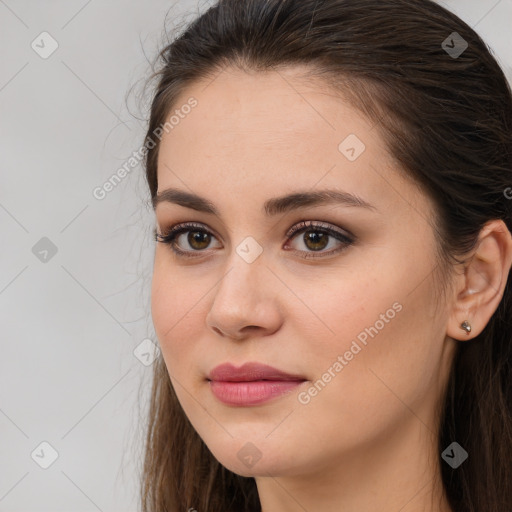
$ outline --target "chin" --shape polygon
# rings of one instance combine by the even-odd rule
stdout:
[[[217,461],[230,471],[236,474],[244,477],[273,476],[283,475],[292,472],[289,464],[290,462],[284,454],[267,442],[267,446],[263,447],[261,442],[251,443],[246,437],[242,440],[236,440],[232,439],[227,443],[223,443],[222,446],[216,445],[214,450],[209,445],[208,447]]]

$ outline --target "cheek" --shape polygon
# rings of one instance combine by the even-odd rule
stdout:
[[[410,414],[408,406],[431,400],[435,395],[444,336],[442,334],[442,310],[439,317],[432,319],[434,289],[432,279],[427,279],[416,288],[408,269],[396,269],[387,275],[380,270],[377,282],[369,275],[358,281],[345,280],[342,288],[330,284],[323,296],[310,302],[311,309],[315,310],[333,333],[324,328],[323,335],[315,337],[310,333],[311,349],[307,359],[314,371],[314,382],[302,396],[305,417],[324,417],[323,426],[344,424],[345,432],[352,434],[354,443],[360,436],[371,437],[375,431],[383,430],[393,422]],[[353,429],[340,418],[349,418]]]
[[[178,363],[187,361],[191,356],[194,345],[193,340],[199,338],[194,333],[194,328],[197,332],[203,324],[198,320],[197,316],[201,310],[201,299],[205,291],[195,283],[181,278],[179,272],[174,272],[170,264],[160,261],[156,257],[154,268],[151,293],[151,309],[153,324],[162,350],[162,354],[171,374],[180,367]],[[188,341],[182,344],[181,340]]]
[[[306,349],[312,353],[317,363],[313,365],[315,369],[350,349],[352,341],[358,339],[361,345],[370,337],[368,329],[374,332],[373,326],[377,322],[377,328],[379,332],[387,330],[389,325],[398,314],[396,310],[401,308],[398,304],[393,307],[400,295],[392,288],[397,286],[394,281],[387,286],[383,279],[374,278],[370,273],[340,272],[341,279],[334,270],[332,275],[327,274],[319,278],[299,276],[294,283],[288,281],[289,286],[301,300],[290,300],[286,310],[290,326],[297,334],[302,343],[307,343]],[[379,316],[384,314],[384,321]]]
[[[382,376],[384,382],[403,388],[409,382],[411,387],[423,385],[435,371],[439,361],[442,342],[443,311],[440,305],[437,317],[433,315],[435,292],[430,261],[408,260],[380,257],[380,264],[366,265],[365,271],[345,273],[343,279],[325,276],[316,283],[315,294],[303,284],[307,280],[298,278],[292,286],[299,297],[303,297],[308,309],[302,304],[292,305],[294,310],[290,315],[301,339],[307,342],[308,365],[317,379],[330,370],[337,375],[327,387],[340,386],[363,399],[376,403],[375,397],[391,393],[377,377]],[[344,362],[333,367],[340,355]]]

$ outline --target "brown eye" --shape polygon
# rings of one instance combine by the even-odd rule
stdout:
[[[187,242],[190,246],[196,250],[201,250],[207,248],[211,241],[211,235],[204,231],[188,231]]]
[[[354,238],[322,222],[306,221],[302,221],[291,229],[287,234],[290,240],[296,238],[298,242],[302,242],[293,248],[294,252],[298,252],[302,258],[310,258],[328,256],[338,253],[354,243]],[[332,239],[334,248],[328,251],[324,251],[328,246]],[[301,239],[296,235],[303,233]],[[303,245],[304,249],[300,245]]]
[[[189,223],[183,223],[172,227],[163,234],[159,234],[155,232],[155,240],[169,246],[173,252],[180,256],[191,257],[200,256],[202,252],[210,246],[212,240],[215,236],[199,224]]]
[[[329,235],[325,233],[318,231],[308,231],[304,233],[303,239],[305,244],[309,248],[314,251],[323,250],[327,245],[329,240]]]
[[[293,238],[302,243],[303,248],[292,247],[293,251],[303,258],[324,257],[333,255],[347,248],[354,243],[356,238],[324,223],[311,221],[302,221],[291,229],[286,235],[288,239],[284,249],[288,249],[288,244]],[[181,257],[199,257],[211,247],[212,240],[218,238],[200,224],[192,223],[183,223],[172,227],[162,234],[155,233],[155,240],[168,245],[175,254]],[[303,232],[302,238],[297,236]],[[331,245],[331,250],[325,251]]]

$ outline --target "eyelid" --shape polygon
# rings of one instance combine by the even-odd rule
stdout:
[[[300,220],[293,225],[286,233],[285,235],[288,239],[305,228],[309,228],[321,230],[325,230],[330,232],[333,231],[342,236],[355,242],[356,237],[349,230],[341,228],[330,223],[322,221]]]
[[[200,251],[186,251],[175,247],[175,241],[177,237],[184,233],[195,230],[205,232],[212,235],[217,239],[220,239],[216,232],[205,225],[205,224],[193,221],[188,221],[186,222],[181,222],[174,224],[170,227],[162,230],[159,234],[155,228],[154,233],[154,238],[157,242],[161,242],[170,246],[171,250],[178,254],[182,254],[196,252],[198,257],[199,256],[208,250]],[[172,240],[166,242],[171,236]]]
[[[301,254],[301,259],[324,258],[338,254],[353,244],[358,239],[349,231],[327,222],[310,220],[302,220],[295,223],[285,234],[286,240],[286,248],[293,237],[297,234],[308,231],[317,231],[326,233],[329,237],[334,238],[343,245],[337,248],[326,252],[304,251],[295,249],[291,249],[292,252]],[[175,243],[177,237],[184,233],[194,230],[210,234],[219,239],[215,231],[211,229],[201,222],[188,221],[186,222],[176,223],[169,228],[165,228],[161,234],[154,230],[154,234],[155,240],[166,244],[178,257],[193,258],[201,258],[204,253],[208,253],[209,249],[193,251],[180,249]]]
[[[351,231],[345,228],[341,228],[328,222],[302,219],[293,224],[291,228],[285,233],[285,237],[289,238],[305,227],[335,231],[341,235],[354,240],[357,238]],[[203,223],[194,221],[187,221],[174,224],[171,227],[163,229],[159,229],[160,233],[157,233],[156,227],[153,231],[154,237],[158,236],[163,237],[167,236],[172,232],[178,231],[181,227],[190,229],[195,228],[202,230],[214,235],[216,238],[220,238],[217,232]]]

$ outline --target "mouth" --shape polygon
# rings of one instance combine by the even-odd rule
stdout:
[[[307,380],[302,376],[285,372],[269,366],[258,363],[247,363],[238,368],[228,363],[216,367],[210,373],[207,379],[214,396],[224,404],[234,406],[249,406],[258,405],[273,399],[287,394]]]
[[[245,364],[238,368],[230,363],[225,363],[218,366],[213,369],[208,376],[208,380],[212,381],[235,382],[266,381],[303,381],[307,379],[304,376],[288,373],[273,367],[264,364],[253,362]]]

